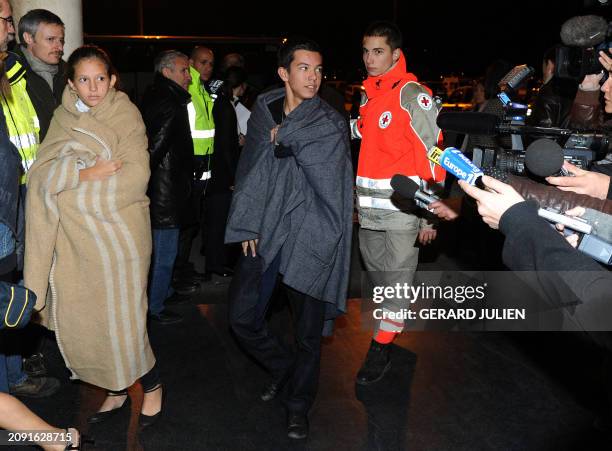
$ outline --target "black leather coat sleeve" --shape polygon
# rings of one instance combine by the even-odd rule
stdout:
[[[171,139],[174,122],[177,112],[175,103],[167,97],[158,100],[154,106],[147,110],[143,116],[146,126],[149,143],[150,161],[150,165],[152,169],[158,168],[171,147],[168,141]]]

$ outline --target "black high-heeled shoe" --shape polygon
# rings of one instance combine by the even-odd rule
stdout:
[[[148,427],[152,425],[158,421],[164,409],[165,402],[167,390],[161,384],[151,389],[143,392],[146,393],[150,393],[160,389],[163,389],[162,394],[160,408],[159,412],[153,415],[146,415],[140,412],[139,419],[139,426],[142,428]]]
[[[71,428],[66,428],[66,437],[70,437],[69,441],[64,449],[66,451],[76,451],[74,450],[85,451],[85,444],[95,445],[95,441],[82,434],[75,428],[69,427]]]
[[[107,411],[97,412],[88,418],[87,421],[89,424],[93,424],[102,422],[107,420],[121,411],[129,405],[129,398],[127,390],[124,390],[120,392],[107,392],[107,396],[113,397],[116,396],[126,396],[126,398],[121,406]]]

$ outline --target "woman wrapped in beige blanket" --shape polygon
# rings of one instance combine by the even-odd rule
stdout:
[[[157,419],[161,410],[161,385],[146,330],[147,304],[146,289],[151,253],[151,235],[148,200],[146,192],[150,172],[145,129],[140,113],[125,94],[113,88],[116,80],[108,56],[96,46],[85,46],[75,50],[68,60],[68,84],[63,93],[62,104],[55,112],[47,135],[39,150],[37,159],[28,174],[28,191],[26,210],[25,284],[36,293],[43,324],[55,332],[60,351],[73,377],[108,390],[108,395],[99,412],[88,419],[92,423],[103,421],[127,404],[127,388],[140,378],[145,392],[141,424]]]

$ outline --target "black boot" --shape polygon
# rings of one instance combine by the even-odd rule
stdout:
[[[292,439],[298,440],[302,440],[307,438],[309,430],[309,426],[307,416],[306,414],[299,412],[289,412],[288,415],[287,425],[288,437]]]
[[[389,369],[391,365],[390,356],[390,344],[380,344],[373,339],[364,362],[357,375],[356,382],[361,385],[367,385],[379,381]]]

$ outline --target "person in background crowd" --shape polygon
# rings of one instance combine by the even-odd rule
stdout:
[[[62,58],[63,54],[65,29],[62,21],[56,14],[44,9],[35,9],[27,12],[19,21],[18,30],[20,44],[15,50],[20,57],[26,72],[27,90],[29,96],[36,111],[40,126],[40,141],[44,140],[54,111],[60,103],[66,82],[65,78],[66,66]]]
[[[478,112],[482,111],[486,104],[484,81],[481,79],[477,79],[473,85],[473,92],[472,103],[473,105],[472,110]]]
[[[19,192],[17,228],[14,235],[17,264],[15,269],[21,272],[23,265],[24,246],[25,236],[23,210],[26,196],[25,175],[35,160],[39,144],[39,121],[36,111],[27,91],[26,73],[23,63],[15,53],[6,53],[9,41],[13,39],[15,33],[11,3],[7,0],[0,0],[0,50],[3,63],[3,78],[8,80],[8,88],[5,80],[0,101],[5,119],[4,123],[10,140],[15,146],[21,158],[21,172]],[[44,376],[35,377],[24,372],[22,357],[24,340],[30,340],[30,328],[13,333],[2,342],[2,350],[6,355],[6,367],[10,393],[17,396],[30,397],[44,397],[52,395],[60,389],[60,382],[55,378]],[[14,271],[9,277],[11,282],[16,283],[19,278]]]
[[[532,114],[526,118],[526,124],[531,126],[567,128],[570,120],[570,112],[573,101],[576,95],[577,85],[574,81],[559,78],[555,76],[556,58],[557,45],[547,50],[544,55],[542,65],[543,79],[543,83],[536,97]]]
[[[612,115],[612,59],[606,52],[600,51],[599,56],[599,62],[608,73],[606,81],[600,86],[604,73],[586,75],[579,87],[571,112],[571,125],[577,128],[592,129],[603,131],[608,134],[612,134],[612,120],[604,121],[604,116],[601,111],[600,90],[603,94],[604,112]],[[601,199],[612,199],[612,152],[609,148],[605,158],[592,164],[590,171],[584,171],[567,162],[564,163],[564,168],[574,175],[574,177],[547,177],[547,182],[558,187],[563,190],[584,194]]]
[[[165,308],[165,301],[173,295],[171,287],[172,275],[179,246],[179,231],[195,221],[194,214],[190,201],[193,190],[194,158],[194,142],[192,138],[188,108],[191,98],[188,89],[192,81],[188,56],[177,51],[171,50],[160,53],[155,60],[155,76],[153,84],[144,94],[141,109],[146,127],[150,157],[151,177],[149,181],[148,195],[151,201],[151,224],[153,231],[153,254],[149,284],[149,316],[152,321],[162,324],[170,324],[182,321],[181,316]]]
[[[45,137],[54,111],[61,102],[61,97],[66,83],[65,76],[65,63],[62,59],[63,53],[65,31],[63,22],[56,14],[44,9],[35,9],[27,12],[19,21],[18,30],[20,45],[16,46],[15,53],[19,56],[25,70],[26,89],[36,113],[40,127],[39,137],[41,142]],[[38,330],[30,327],[26,331],[29,335],[23,344],[25,351],[30,344],[31,351],[35,353],[24,360],[24,370],[31,376],[41,376],[46,374],[46,368],[42,351],[44,341]]]
[[[213,107],[213,113],[215,128],[214,152],[211,161],[211,169],[214,176],[208,183],[206,190],[206,207],[204,212],[207,226],[206,239],[206,273],[224,276],[232,273],[231,269],[235,260],[230,251],[236,246],[225,245],[224,240],[225,229],[235,182],[235,176],[240,150],[240,137],[236,112],[233,102],[244,89],[246,78],[246,72],[241,67],[230,67],[224,73],[223,84]]]
[[[195,172],[192,176],[194,182],[190,200],[191,207],[193,211],[192,220],[185,224],[181,229],[179,240],[179,248],[175,265],[175,287],[178,282],[183,286],[180,291],[186,295],[191,294],[197,290],[200,282],[210,280],[210,275],[201,273],[195,270],[194,266],[189,260],[193,242],[199,231],[202,230],[202,240],[205,241],[204,214],[204,198],[208,184],[212,176],[211,160],[214,151],[215,133],[215,126],[213,112],[214,101],[207,89],[206,85],[212,76],[214,64],[214,56],[212,51],[206,47],[198,46],[193,49],[189,60],[191,81],[188,88],[191,100],[187,107],[193,146]],[[195,291],[189,292],[189,284],[193,284]]]

